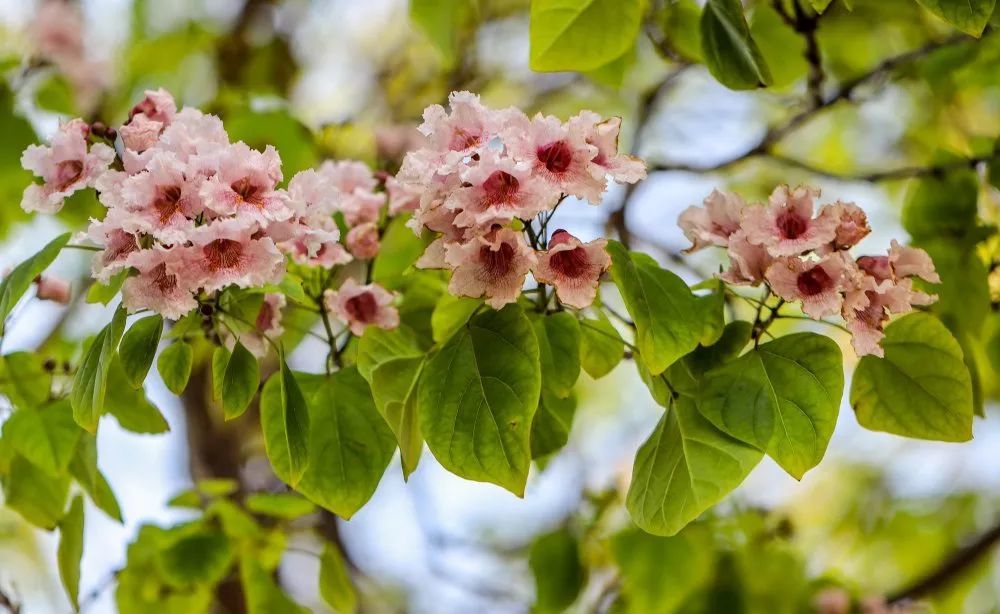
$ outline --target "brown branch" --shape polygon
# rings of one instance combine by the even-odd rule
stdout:
[[[909,166],[886,170],[854,174],[832,171],[818,167],[804,161],[773,153],[768,154],[768,158],[782,164],[833,179],[848,181],[878,182],[905,179],[916,177],[941,175],[949,171],[965,169],[975,169],[979,164],[997,159],[997,153],[928,166]]]
[[[909,585],[888,596],[886,601],[890,604],[896,604],[916,599],[931,594],[945,588],[994,549],[1000,541],[1000,524],[997,524],[967,545],[959,549],[946,559],[933,571]]]
[[[11,614],[22,614],[21,604],[9,596],[0,588],[0,608],[6,609]]]

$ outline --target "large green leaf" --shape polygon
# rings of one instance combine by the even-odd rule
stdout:
[[[392,457],[395,447],[393,433],[377,411],[368,385],[355,368],[347,368],[328,376],[303,376],[302,383],[303,391],[307,396],[310,413],[309,452],[308,465],[296,489],[312,501],[344,518],[349,518],[370,499]]]
[[[577,398],[573,392],[565,398],[560,398],[547,390],[543,390],[538,407],[531,424],[531,455],[533,459],[544,457],[564,447],[568,441],[577,406]]]
[[[417,392],[419,377],[424,365],[424,356],[393,359],[382,363],[374,369],[370,382],[373,396],[377,408],[394,433],[400,449],[404,480],[416,469],[423,447],[423,438],[420,431],[417,408]]]
[[[484,302],[480,299],[455,296],[449,293],[444,293],[434,308],[431,319],[433,342],[442,343],[448,340],[453,334],[464,326],[476,311]]]
[[[309,438],[310,434],[310,408],[298,383],[282,356],[280,369],[269,378],[261,393],[260,405],[261,421],[267,455],[277,476],[295,487],[303,476],[310,462]]]
[[[626,505],[634,522],[645,531],[658,535],[673,535],[736,488],[764,456],[761,451],[722,432],[700,415],[689,397],[681,396],[666,412],[651,435],[638,451],[627,496]]]
[[[453,66],[456,60],[460,30],[464,20],[470,12],[474,5],[466,0],[410,0],[410,18],[419,27],[442,56],[442,62],[446,68]]]
[[[163,329],[163,318],[159,315],[151,315],[136,321],[123,335],[119,348],[119,357],[123,368],[134,388],[141,387],[152,364]]]
[[[678,276],[662,268],[651,258],[645,254],[628,252],[619,242],[610,241],[607,248],[612,258],[611,273],[636,327],[636,340],[642,360],[652,374],[659,374],[679,358],[697,347],[703,335],[708,307],[707,303],[703,303]]]
[[[73,419],[72,410],[68,401],[60,400],[39,409],[24,409],[14,412],[3,426],[3,436],[11,442],[13,449],[40,468],[54,476],[61,474],[66,470],[75,452],[77,444],[83,432]]]
[[[119,305],[111,322],[100,331],[93,341],[75,375],[70,396],[75,421],[91,433],[95,432],[101,415],[104,411],[108,374],[117,355],[117,347],[123,333],[126,315],[123,307]]]
[[[296,493],[253,493],[247,496],[245,505],[248,511],[258,514],[289,520],[301,517],[316,512],[316,505]]]
[[[80,566],[83,550],[84,526],[84,509],[82,496],[77,495],[73,500],[68,511],[65,516],[59,523],[60,538],[57,553],[57,565],[61,581],[75,610],[79,609],[78,601],[80,577]]]
[[[372,372],[383,363],[396,359],[405,358],[421,357],[424,353],[420,348],[416,334],[405,325],[392,330],[387,330],[373,327],[368,329],[358,343],[357,368],[361,375],[368,381],[372,382]]]
[[[371,279],[384,287],[395,290],[401,290],[404,277],[425,250],[427,242],[416,236],[406,224],[406,217],[395,217],[388,225],[380,240],[380,251],[372,266]]]
[[[38,252],[14,268],[0,283],[0,335],[5,334],[5,327],[7,318],[18,301],[28,289],[35,278],[43,272],[55,259],[61,250],[69,241],[71,234],[67,232],[55,238]]]
[[[917,0],[917,2],[936,15],[954,26],[960,30],[973,36],[979,37],[989,22],[996,4],[996,0]]]
[[[971,381],[959,344],[939,320],[928,314],[914,312],[888,325],[882,343],[886,357],[866,356],[861,359],[853,377],[850,398],[860,424],[866,428],[909,437],[945,441],[966,441],[972,438],[973,409]]]
[[[530,66],[535,71],[589,71],[597,69],[621,57],[631,48],[639,33],[643,7],[642,0],[532,0],[530,19]]]
[[[319,585],[319,591],[324,601],[340,614],[352,614],[358,610],[357,594],[352,582],[345,562],[340,552],[334,545],[326,543],[320,558]]]
[[[902,224],[916,242],[939,237],[965,237],[975,225],[979,190],[978,178],[973,170],[960,170],[937,176],[932,175],[921,178],[914,183],[908,193],[902,212]]]
[[[108,372],[107,380],[108,384],[105,400],[105,411],[116,419],[121,427],[131,432],[143,434],[158,434],[168,432],[170,427],[160,410],[150,402],[142,388],[133,388],[132,384],[120,362],[116,357],[112,362]]]
[[[829,338],[813,333],[795,333],[761,345],[735,360],[708,372],[702,378],[697,400],[698,410],[717,427],[732,436],[767,452],[790,474],[799,479],[822,459],[835,426],[843,391],[844,380],[841,354],[837,345]]]
[[[46,402],[50,397],[52,385],[52,374],[46,369],[39,352],[20,351],[4,355],[0,358],[0,390],[10,401],[17,408],[36,407]]]
[[[603,312],[598,312],[597,318],[583,318],[580,322],[580,358],[582,367],[593,379],[598,379],[610,373],[620,362],[624,355],[624,343],[620,335]]]
[[[468,479],[495,483],[522,497],[530,463],[530,426],[538,404],[541,385],[538,344],[530,322],[519,306],[510,305],[499,311],[489,311],[475,317],[467,326],[456,333],[437,354],[430,358],[421,375],[418,400],[420,427],[433,454],[446,469]]]
[[[700,25],[702,48],[705,63],[714,77],[721,83],[730,89],[741,90],[765,87],[771,84],[771,75],[763,56],[753,39],[740,0],[708,0],[703,9]]]
[[[220,531],[198,527],[197,530],[184,531],[160,553],[160,567],[167,582],[178,588],[199,583],[214,584],[226,576],[235,554],[232,544],[228,536]]]
[[[576,537],[566,528],[561,528],[538,537],[532,545],[529,556],[529,565],[535,580],[536,596],[535,606],[532,611],[540,614],[562,612],[575,602],[586,582],[587,571],[582,561],[579,543]]]
[[[256,358],[241,342],[237,341],[227,362],[222,379],[220,392],[224,412],[226,420],[238,417],[246,410],[256,393],[259,385],[260,375],[258,362]]]
[[[51,530],[56,527],[64,512],[70,481],[67,476],[51,476],[21,456],[15,455],[10,464],[10,470],[3,480],[5,506],[18,512],[27,520],[38,527]]]
[[[539,348],[541,372],[543,387],[559,398],[565,398],[570,395],[579,377],[581,368],[580,359],[580,326],[575,316],[567,311],[563,311],[535,319],[534,326]]]
[[[176,395],[180,395],[186,387],[193,367],[194,353],[190,344],[184,341],[177,341],[163,349],[157,361],[157,368],[167,388]]]

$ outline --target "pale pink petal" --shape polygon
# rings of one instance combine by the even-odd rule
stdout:
[[[379,252],[380,247],[378,226],[374,223],[370,222],[355,227],[350,230],[346,237],[347,248],[353,257],[360,260],[369,260],[374,258]]]
[[[531,271],[538,282],[553,285],[561,302],[579,309],[583,309],[591,305],[596,297],[600,277],[610,266],[611,260],[605,249],[607,242],[604,238],[585,243],[563,230],[557,230],[550,239],[548,252],[537,252],[537,262]]]
[[[896,240],[892,240],[888,260],[897,278],[918,277],[932,283],[941,283],[941,278],[935,270],[934,264],[927,252],[921,249],[900,245]]]
[[[488,304],[496,309],[516,301],[519,296],[528,272],[535,264],[537,259],[533,250],[526,244],[522,235],[509,229],[498,228],[484,236],[477,236],[463,244],[448,244],[445,256],[446,261],[454,270],[448,289],[453,295],[477,298],[485,297]]]
[[[393,305],[396,296],[378,284],[359,285],[352,278],[348,278],[337,291],[327,290],[324,294],[325,307],[346,323],[354,335],[361,336],[369,325],[385,329],[393,329],[399,326],[399,312]]]

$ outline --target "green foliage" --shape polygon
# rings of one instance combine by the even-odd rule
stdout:
[[[97,453],[96,438],[92,435],[84,433],[76,449],[76,453],[69,466],[69,472],[79,485],[87,494],[96,507],[118,522],[123,522],[120,507],[110,485],[97,466]]]
[[[620,362],[624,354],[624,343],[620,335],[603,312],[598,312],[597,318],[584,318],[580,320],[580,359],[582,368],[594,379],[598,379],[610,373]]]
[[[460,31],[472,8],[472,4],[466,0],[411,0],[410,5],[410,18],[424,33],[442,57],[442,64],[447,68],[454,66],[457,60],[458,42]]]
[[[637,614],[648,612],[673,612],[679,609],[689,597],[711,581],[714,568],[712,535],[703,526],[693,525],[671,537],[656,536],[634,529],[628,529],[612,536],[611,549],[622,578],[622,592],[626,612]],[[671,582],[662,582],[664,577],[669,577]]]
[[[121,364],[133,387],[137,388],[141,387],[152,364],[163,329],[163,317],[158,315],[151,315],[143,318],[135,322],[123,336],[118,351]]]
[[[731,362],[705,373],[698,395],[698,410],[717,427],[732,436],[765,451],[793,476],[799,479],[822,459],[836,424],[844,383],[841,353],[836,344],[828,338],[812,333],[797,333],[763,344]]]
[[[320,558],[319,591],[324,601],[337,612],[343,614],[352,614],[358,610],[358,601],[357,594],[340,551],[332,544],[326,543]]]
[[[643,1],[637,0],[532,0],[530,24],[530,62],[532,70],[545,71],[591,71],[602,67],[620,58],[631,48],[638,34],[643,10]]]
[[[54,529],[62,518],[69,490],[70,480],[66,475],[52,476],[18,454],[11,460],[9,470],[3,480],[4,502],[5,506],[16,511],[29,522],[43,529]]]
[[[105,408],[108,375],[113,362],[117,360],[117,346],[123,334],[126,314],[123,306],[119,305],[110,323],[104,327],[91,344],[82,362],[75,375],[70,396],[75,420],[82,427],[92,433],[96,432],[98,422]]]
[[[389,223],[380,240],[380,251],[372,266],[371,279],[389,289],[400,289],[403,284],[403,278],[423,252],[428,243],[415,235],[406,225],[407,218],[403,217],[396,217]]]
[[[67,232],[55,238],[38,252],[14,268],[0,283],[0,335],[4,334],[7,319],[14,307],[33,282],[55,259],[71,237],[71,233]]]
[[[113,416],[122,428],[135,433],[148,434],[158,434],[168,432],[169,426],[161,412],[147,398],[142,388],[137,389],[133,388],[119,360],[115,358],[110,367],[107,380],[108,384],[105,402],[105,411]]]
[[[229,537],[222,533],[193,524],[176,531],[177,535],[159,554],[159,563],[163,576],[167,583],[178,588],[200,583],[212,585],[224,578],[233,560],[234,553]]]
[[[531,546],[531,552],[528,557],[528,563],[535,578],[535,611],[540,613],[549,612],[562,612],[574,603],[587,581],[587,569],[583,565],[580,553],[580,545],[576,538],[568,529],[561,528],[541,536]]]
[[[180,395],[186,387],[193,367],[194,353],[192,346],[188,343],[183,341],[176,341],[161,352],[157,362],[157,368],[167,388],[176,395]]]
[[[882,344],[886,357],[866,356],[860,362],[853,377],[850,398],[860,424],[868,429],[916,438],[946,441],[966,441],[971,439],[973,414],[971,381],[959,344],[939,320],[929,314],[913,313],[888,325]]]
[[[305,397],[294,375],[282,356],[280,369],[269,378],[262,391],[260,401],[261,422],[267,454],[275,471],[276,475],[294,487],[299,483],[310,462],[309,448],[310,426],[310,410]]]
[[[117,295],[128,276],[129,271],[125,270],[120,272],[112,277],[109,283],[105,284],[95,281],[88,290],[85,298],[87,303],[97,303],[106,305]]]
[[[81,571],[80,566],[83,550],[84,528],[84,510],[82,497],[78,495],[74,498],[66,515],[59,523],[59,529],[60,537],[57,552],[57,565],[62,583],[75,610],[79,609],[78,597]]]
[[[40,408],[26,408],[15,412],[3,425],[3,438],[11,443],[13,450],[42,470],[53,476],[59,476],[65,472],[74,454],[82,432],[73,419],[72,410],[68,401],[60,400]]]
[[[37,354],[29,352],[14,352],[0,357],[0,388],[15,407],[36,407],[46,402],[49,398],[52,386],[52,376],[45,369],[42,361]]]
[[[914,184],[909,193],[902,214],[902,220],[904,227],[917,242],[938,237],[965,237],[974,226],[977,211],[978,181],[973,171],[954,171],[945,175],[922,178]]]
[[[996,0],[917,0],[918,3],[942,19],[964,32],[977,37],[981,35],[993,14]]]
[[[431,319],[433,339],[436,343],[442,343],[448,340],[453,334],[464,326],[472,316],[483,304],[481,300],[454,296],[450,294],[445,294],[434,308]]]
[[[308,611],[294,602],[274,581],[266,570],[261,567],[259,563],[251,558],[243,558],[240,563],[240,572],[242,584],[246,595],[247,608],[248,614],[270,614],[276,612],[292,614],[304,614]]]
[[[409,475],[416,469],[423,447],[423,440],[418,419],[417,394],[419,378],[425,363],[423,355],[389,360],[380,364],[373,370],[369,381],[376,406],[381,414],[392,430],[400,450],[404,479],[408,479]]]
[[[713,76],[721,83],[731,89],[739,90],[752,89],[769,86],[772,81],[771,73],[760,50],[753,38],[745,17],[740,0],[708,0],[703,9],[700,25],[702,52],[706,65]]]
[[[532,421],[530,443],[532,459],[538,459],[553,453],[565,446],[568,440],[578,403],[576,395],[571,392],[566,398],[561,398],[545,389],[543,389],[537,410]]]
[[[356,368],[345,368],[329,376],[302,376],[302,388],[308,400],[309,415],[308,463],[296,489],[310,500],[344,518],[349,518],[370,499],[392,457],[395,447],[393,433],[377,411],[368,385]]]
[[[306,499],[291,493],[253,493],[246,498],[246,506],[249,511],[263,515],[289,520],[310,514],[316,511],[315,505]]]
[[[227,420],[237,417],[245,411],[256,394],[260,382],[259,366],[256,358],[241,342],[237,341],[225,365],[220,390],[223,409]]]
[[[445,468],[467,479],[495,483],[522,497],[530,462],[530,426],[537,407],[541,384],[538,343],[529,320],[518,306],[510,305],[499,311],[488,311],[475,317],[459,331],[427,362],[420,379],[418,406],[420,426],[431,452]]]
[[[580,359],[580,325],[575,316],[567,311],[564,311],[537,318],[534,322],[534,329],[539,348],[539,356],[543,386],[546,391],[559,398],[565,398],[570,395],[579,377],[581,368]]]

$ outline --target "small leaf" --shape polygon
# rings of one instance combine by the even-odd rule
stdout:
[[[700,415],[689,397],[680,397],[664,415],[651,436],[640,448],[637,454],[626,502],[627,507],[634,522],[645,531],[658,535],[674,535],[737,487],[764,456],[761,451],[725,434]]]
[[[418,406],[421,430],[432,453],[447,470],[467,479],[495,483],[522,497],[530,463],[530,426],[538,404],[541,384],[538,343],[529,321],[519,306],[509,305],[502,310],[485,312],[473,318],[467,326],[458,332],[427,362],[420,379]]]
[[[442,343],[448,340],[453,334],[464,326],[479,307],[483,304],[482,300],[464,297],[458,297],[448,293],[444,293],[432,312],[431,322],[433,339],[436,343]]]
[[[40,468],[54,476],[62,474],[68,466],[76,450],[77,443],[83,432],[73,419],[71,407],[64,398],[39,409],[24,409],[15,411],[3,426],[3,436],[12,442],[13,449]]]
[[[583,564],[578,540],[569,530],[562,528],[541,536],[532,544],[528,562],[535,580],[536,593],[535,610],[539,613],[548,613],[563,612],[575,602],[586,582],[587,572]]]
[[[120,523],[123,522],[121,511],[115,495],[106,479],[97,467],[97,456],[96,437],[85,433],[77,447],[77,451],[69,466],[70,473],[87,494],[95,505],[113,519]]]
[[[248,614],[304,614],[309,611],[297,604],[276,584],[269,573],[252,557],[243,557],[240,561],[240,575],[246,598],[246,605]]]
[[[979,183],[975,172],[970,170],[956,170],[940,176],[925,176],[916,181],[908,192],[901,215],[903,226],[916,242],[941,237],[960,238],[970,233],[976,224]]]
[[[83,550],[84,526],[84,509],[82,496],[77,495],[73,500],[67,513],[59,523],[60,538],[57,553],[57,562],[60,578],[75,611],[80,609],[78,600],[80,577],[80,566]]]
[[[246,506],[249,511],[259,514],[289,520],[310,514],[316,511],[316,507],[313,503],[298,495],[291,493],[253,493],[246,498]]]
[[[133,387],[137,388],[141,387],[152,364],[163,329],[163,318],[159,315],[152,315],[136,321],[123,336],[118,350],[121,364]]]
[[[120,304],[111,321],[94,339],[74,377],[70,396],[75,420],[84,428],[92,433],[96,431],[99,420],[104,411],[108,374],[116,355],[117,347],[123,333],[126,314],[124,309]]]
[[[282,356],[280,369],[268,379],[262,392],[260,403],[261,421],[267,455],[277,475],[294,487],[298,484],[309,463],[309,437],[310,415],[306,400],[292,372]]]
[[[532,459],[542,458],[564,447],[568,441],[577,406],[577,397],[572,393],[565,398],[560,398],[543,390],[538,407],[532,422],[530,443]]]
[[[959,344],[939,320],[928,314],[914,313],[896,320],[887,327],[882,341],[885,357],[866,356],[861,359],[853,377],[850,398],[860,424],[866,428],[914,438],[957,442],[971,440],[973,413],[971,379]]]
[[[996,0],[917,0],[917,2],[928,10],[967,34],[977,37],[981,36],[994,11]]]
[[[129,274],[129,270],[124,270],[113,276],[107,284],[96,282],[91,285],[88,291],[85,299],[87,303],[107,305],[118,293]]]
[[[392,430],[400,449],[404,480],[416,469],[423,447],[423,439],[420,429],[417,412],[417,392],[419,377],[425,363],[425,358],[421,356],[395,359],[381,363],[372,373],[371,390],[376,406]]]
[[[337,612],[343,614],[351,614],[357,611],[357,595],[344,561],[339,551],[334,545],[326,543],[320,558],[319,591],[325,602]]]
[[[610,373],[620,362],[624,355],[624,342],[618,332],[603,312],[598,312],[596,319],[584,318],[580,321],[580,355],[582,368],[594,379],[598,379]]]
[[[237,417],[245,411],[256,394],[260,380],[259,367],[256,357],[237,340],[226,366],[221,387],[221,393],[223,409],[227,420]]]
[[[193,348],[187,342],[178,341],[166,347],[161,353],[157,361],[158,370],[167,388],[176,395],[180,395],[186,387],[193,367]]]
[[[24,295],[36,277],[40,275],[55,259],[61,250],[69,241],[71,234],[67,232],[55,238],[38,252],[14,268],[0,283],[0,335],[5,334],[5,327],[7,318],[20,298]]]
[[[721,83],[730,89],[741,90],[765,87],[771,84],[771,76],[763,56],[753,39],[740,0],[708,0],[703,9],[700,25],[702,48],[705,63],[712,75]]]
[[[232,353],[225,347],[220,345],[215,348],[212,357],[212,371],[213,399],[217,400],[221,400],[222,396],[222,388],[226,369]]]
[[[358,346],[357,367],[359,372],[367,381],[371,382],[372,372],[380,365],[388,361],[401,358],[421,357],[425,354],[420,348],[416,334],[409,327],[401,326],[392,330],[387,330],[373,327],[368,329],[360,340]]]
[[[188,585],[202,583],[212,585],[224,578],[232,562],[234,555],[232,545],[228,536],[220,532],[207,529],[182,535],[160,553],[160,564],[164,577],[170,585],[181,588]]]
[[[709,583],[715,575],[715,546],[712,533],[703,526],[691,525],[677,535],[670,537],[655,536],[633,528],[628,529],[613,536],[611,540],[611,550],[621,575],[623,597],[627,600],[630,612],[676,612],[695,594]],[[664,577],[670,577],[670,583],[657,581]]]
[[[14,407],[27,408],[40,406],[50,399],[52,384],[52,374],[46,371],[39,353],[35,352],[20,351],[4,355],[0,359],[0,390],[10,401]]]
[[[532,0],[530,15],[530,64],[533,71],[589,71],[597,69],[621,57],[632,47],[638,37],[644,4],[639,0]]]

